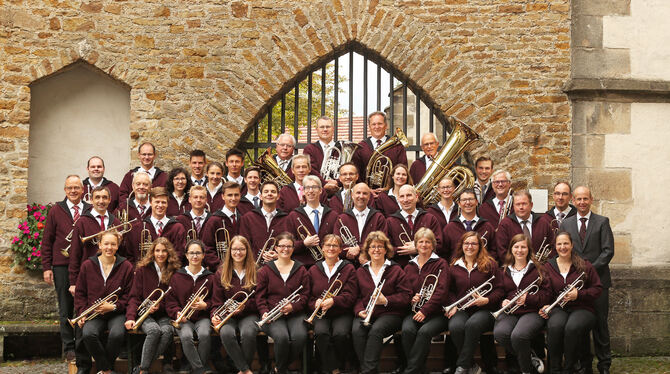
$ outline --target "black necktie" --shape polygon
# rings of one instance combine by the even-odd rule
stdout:
[[[464,222],[466,225],[466,231],[468,232],[473,231],[473,226],[472,226],[475,221],[473,220],[464,220]]]
[[[586,225],[587,219],[586,217],[582,217],[581,219],[580,217],[581,225],[581,226],[579,230],[579,235],[582,243],[584,242],[586,235]]]

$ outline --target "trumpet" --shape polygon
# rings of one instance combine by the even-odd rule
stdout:
[[[131,331],[135,332],[138,331],[140,327],[143,322],[150,314],[150,310],[156,305],[158,305],[165,296],[171,289],[169,286],[165,292],[159,288],[154,289],[144,301],[139,305],[138,310],[138,315],[140,316],[135,322],[135,324]],[[158,298],[152,300],[155,293],[158,293]]]
[[[401,128],[397,128],[394,135],[376,148],[369,160],[366,168],[367,182],[371,189],[384,188],[391,188],[390,174],[393,167],[392,162],[389,157],[383,155],[383,152],[391,148],[397,144],[402,144],[404,148],[410,143]]]
[[[136,221],[136,217],[134,220],[110,227],[103,231],[98,232],[98,233],[81,238],[81,243],[86,243],[92,240],[92,243],[97,245],[100,237],[104,234],[122,228],[118,233],[122,235],[132,230],[132,222]],[[126,226],[130,226],[127,229]]]
[[[140,255],[140,259],[145,257],[145,256],[150,249],[152,244],[152,238],[151,233],[146,227],[146,222],[143,222],[143,228],[140,234],[140,241],[139,245]]]
[[[586,273],[582,272],[571,284],[567,285],[552,304],[542,309],[547,316],[558,303],[562,308],[566,305],[568,301],[564,300],[568,293],[574,289],[581,290],[584,285],[583,279]]]
[[[482,240],[484,244],[484,247],[488,249],[486,250],[490,249],[488,247],[488,242],[486,238],[484,237],[487,235],[488,231],[485,231],[484,234],[481,235]]]
[[[338,294],[342,288],[343,284],[339,279],[340,274],[338,273],[337,277],[331,284],[328,289],[323,292],[320,297],[321,301],[315,308],[314,312],[310,316],[309,318],[305,319],[305,322],[312,324],[315,317],[316,318],[321,319],[325,315],[327,311],[321,309],[321,306],[325,300],[332,298]]]
[[[258,266],[262,265],[266,262],[263,258],[264,254],[270,251],[272,251],[276,243],[276,239],[273,236],[273,234],[274,230],[271,230],[270,234],[264,245],[261,250],[258,254],[258,256],[256,260],[256,265]]]
[[[358,246],[358,242],[354,235],[351,232],[348,227],[344,225],[344,224],[340,218],[338,218],[338,220],[340,224],[339,232],[340,236],[344,243],[345,247],[354,247]]]
[[[285,306],[289,304],[298,302],[300,299],[300,295],[297,293],[304,287],[301,285],[292,293],[288,296],[284,298],[272,309],[268,312],[266,317],[260,321],[255,322],[260,329],[263,325],[267,323],[271,323],[279,319],[282,314],[281,309]]]
[[[322,248],[318,245],[308,247],[311,255],[315,261],[320,261],[324,257]],[[304,241],[308,236],[312,236],[305,225],[301,222],[300,218],[297,218],[299,225],[296,230],[300,237]]]
[[[74,221],[72,227],[72,228],[68,234],[65,238],[65,240],[69,243],[67,247],[62,249],[61,248],[61,253],[64,257],[69,258],[69,251],[71,247],[71,243],[74,229],[75,226],[77,221]]]
[[[372,315],[378,299],[382,292],[382,289],[385,282],[384,278],[373,291],[368,303],[365,309],[366,317],[361,323],[367,327],[371,325],[371,321]]]
[[[419,301],[415,303],[412,303],[412,307],[411,309],[413,313],[417,313],[431,298],[438,283],[439,277],[441,273],[441,268],[436,275],[430,274],[425,277],[419,292]]]
[[[454,303],[450,305],[443,308],[445,312],[449,312],[451,309],[456,308],[459,310],[464,310],[471,306],[476,300],[478,296],[482,297],[492,291],[493,287],[492,281],[494,280],[495,276],[493,276],[479,286],[475,288],[470,289],[467,294],[460,299]]]
[[[134,190],[129,193],[129,194],[127,198],[126,205],[126,209],[124,210],[120,210],[118,214],[118,217],[121,223],[127,223],[129,219],[129,203],[132,195],[133,197],[134,195]]]
[[[513,189],[510,189],[508,195],[508,199],[504,205],[504,209],[500,215],[498,224],[500,224],[505,217],[506,217],[512,206],[513,202]]]
[[[499,310],[493,313],[492,314],[495,320],[499,315],[503,313],[510,314],[514,313],[521,305],[516,302],[524,295],[528,294],[533,295],[538,292],[539,288],[540,279],[539,277],[525,288],[525,289],[517,291],[516,295],[504,306]]]
[[[218,257],[222,261],[224,261],[225,255],[230,245],[230,239],[228,230],[224,226],[215,231],[215,245]],[[219,240],[219,234],[222,230],[224,236],[224,240]]]
[[[343,204],[343,211],[346,211],[352,209],[353,207],[352,188],[349,188],[345,190],[345,194]]]
[[[191,221],[192,224],[190,229],[186,232],[186,241],[189,242],[187,241],[198,239],[198,235],[193,221]]]
[[[410,236],[403,225],[401,225],[402,231],[398,236],[399,239],[403,246],[406,246],[412,243],[413,242]]]
[[[118,295],[115,294],[120,291],[122,287],[118,287],[117,289],[113,291],[102,299],[97,299],[90,307],[85,310],[77,317],[72,319],[68,319],[69,324],[74,328],[75,324],[77,324],[82,318],[86,318],[86,320],[91,320],[95,318],[101,313],[94,311],[105,303],[109,303],[115,305],[118,300]]]
[[[548,259],[551,253],[551,247],[550,243],[545,243],[547,239],[547,237],[545,236],[541,245],[539,249],[535,255],[535,258],[539,265],[540,264],[544,264]]]
[[[337,144],[324,150],[324,156],[320,170],[321,176],[326,180],[332,179],[334,180],[339,177],[339,167],[346,162],[350,162],[355,151],[359,146],[354,143],[339,142],[342,147],[341,151],[337,146]]]
[[[249,293],[243,291],[239,291],[236,293],[222,305],[216,309],[213,313],[213,315],[218,316],[221,320],[221,322],[217,324],[212,324],[212,327],[217,334],[218,334],[221,327],[237,312],[243,309],[250,296],[254,294],[256,290],[254,290]],[[243,299],[240,301],[235,300],[239,295],[243,296]]]
[[[209,291],[206,286],[208,279],[206,279],[197,291],[191,295],[183,308],[177,315],[176,319],[170,322],[173,327],[180,329],[180,321],[183,317],[188,320],[192,316],[195,311],[195,304],[199,302],[204,300],[208,295]]]

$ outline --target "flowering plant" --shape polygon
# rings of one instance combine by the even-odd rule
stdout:
[[[21,265],[30,270],[40,270],[42,257],[41,250],[41,243],[47,215],[51,205],[33,204],[27,206],[27,218],[18,225],[19,232],[18,236],[13,236],[11,248],[14,253],[14,261],[15,265]]]

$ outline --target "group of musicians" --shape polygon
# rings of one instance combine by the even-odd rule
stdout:
[[[599,371],[608,374],[611,361],[607,323],[609,276],[608,264],[613,255],[613,239],[608,219],[591,212],[592,194],[586,186],[572,190],[567,182],[556,183],[553,194],[555,206],[544,214],[532,213],[532,198],[528,190],[511,190],[511,174],[503,170],[493,171],[493,160],[484,156],[476,160],[474,188],[460,189],[449,176],[436,181],[440,201],[425,205],[414,187],[434,162],[439,147],[436,135],[425,133],[420,142],[425,155],[408,166],[403,144],[388,145],[386,116],[378,111],[368,117],[371,136],[357,145],[350,162],[339,163],[332,174],[325,167],[335,148],[344,153],[342,143],[333,141],[333,122],[324,116],[314,124],[320,139],[295,156],[295,138],[285,133],[276,138],[275,166],[288,176],[288,182],[268,178],[258,167],[243,168],[243,153],[235,148],[227,152],[225,163],[207,162],[204,151],[191,152],[189,167],[163,171],[153,165],[158,152],[151,143],[144,143],[137,149],[141,165],[127,173],[119,187],[104,177],[104,161],[98,157],[89,158],[85,181],[72,174],[65,179],[65,199],[52,207],[47,218],[42,245],[44,280],[56,286],[62,338],[68,360],[75,359],[80,373],[90,371],[92,355],[100,372],[111,373],[127,330],[146,333],[137,373],[147,373],[153,361],[167,351],[174,333],[180,337],[187,368],[194,373],[208,372],[209,354],[221,346],[209,338],[215,330],[236,373],[248,374],[256,351],[267,366],[267,342],[257,338],[261,331],[274,340],[274,372],[287,373],[289,363],[303,354],[309,327],[313,328],[320,373],[337,373],[353,366],[364,374],[377,372],[384,339],[401,330],[397,373],[424,373],[431,339],[447,330],[445,373],[479,373],[482,369],[474,361],[475,348],[481,343],[483,370],[496,373],[497,358],[490,331],[507,352],[507,371],[525,373],[544,372],[544,329],[550,373],[591,372],[590,331],[593,335]],[[387,187],[370,185],[368,161],[378,153],[387,156],[393,164]],[[170,359],[163,360],[165,373],[171,370]]]

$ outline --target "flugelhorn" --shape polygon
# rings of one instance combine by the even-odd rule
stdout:
[[[542,309],[547,316],[551,311],[557,304],[564,308],[568,301],[564,299],[570,291],[574,289],[581,290],[584,284],[583,279],[585,275],[585,272],[582,272],[571,284],[567,285],[552,304]]]
[[[276,239],[273,236],[273,234],[274,230],[271,230],[270,234],[264,245],[258,254],[258,256],[256,260],[256,265],[258,266],[262,265],[266,262],[263,258],[263,257],[267,252],[272,251],[276,243]]]
[[[188,319],[192,316],[195,311],[195,304],[199,302],[204,300],[208,295],[209,291],[206,287],[208,280],[207,278],[203,283],[196,292],[191,295],[185,305],[182,309],[177,315],[176,319],[170,322],[175,329],[180,329],[180,322],[182,318]]]
[[[324,155],[320,170],[320,173],[324,180],[334,179],[335,181],[339,176],[339,167],[346,162],[350,162],[356,149],[360,146],[354,143],[337,142],[336,142],[335,146],[327,147],[324,151]],[[339,143],[342,148],[342,151],[337,146]]]
[[[322,293],[320,297],[321,301],[318,305],[315,305],[315,309],[309,318],[305,319],[305,322],[312,324],[315,317],[316,318],[321,319],[326,314],[327,310],[322,310],[321,306],[325,300],[332,298],[338,294],[342,288],[343,284],[339,279],[340,274],[338,273],[336,279],[330,284],[329,288]]]
[[[81,243],[86,243],[92,240],[95,245],[99,239],[103,234],[117,230],[120,235],[123,235],[128,232],[132,229],[131,223],[137,220],[136,219],[110,227],[103,231],[98,232],[98,233],[81,238]],[[119,231],[118,230],[119,228],[123,228]],[[126,226],[131,226],[127,228]]]
[[[476,300],[478,296],[482,297],[492,291],[493,287],[492,283],[496,276],[493,276],[479,286],[475,288],[470,289],[467,294],[460,299],[454,303],[448,306],[444,307],[444,311],[448,313],[451,309],[456,308],[459,310],[464,310],[471,306]]]
[[[265,318],[260,321],[255,322],[259,328],[268,323],[271,323],[275,321],[280,318],[282,314],[281,309],[285,306],[289,304],[298,302],[300,300],[300,296],[298,293],[303,287],[301,284],[295,291],[288,296],[284,298],[272,309],[268,312]]]
[[[383,155],[383,152],[398,144],[402,144],[404,148],[410,143],[401,128],[397,128],[394,135],[388,139],[374,150],[372,155],[369,160],[366,168],[367,182],[371,189],[383,188],[387,189],[391,187],[391,172],[393,165],[389,157]]]
[[[135,326],[131,330],[135,332],[138,331],[144,321],[150,314],[151,309],[156,305],[158,305],[169,291],[172,289],[169,286],[168,289],[164,291],[159,288],[154,289],[143,302],[139,305],[137,314],[140,316],[135,322]],[[154,300],[152,299],[157,292],[159,296]]]
[[[425,303],[429,301],[433,294],[437,286],[441,272],[441,268],[436,275],[430,274],[425,277],[419,292],[419,299],[417,303],[412,303],[412,307],[411,309],[413,313],[417,313],[425,304]]]
[[[139,247],[140,255],[140,259],[144,258],[150,249],[152,244],[152,236],[150,231],[146,227],[146,220],[143,223],[143,228],[140,233],[140,240]]]
[[[129,193],[129,194],[126,201],[126,209],[124,210],[120,210],[118,214],[118,217],[121,223],[127,223],[129,219],[129,205],[131,197],[132,196],[134,196],[134,190]]]
[[[340,225],[339,232],[340,236],[344,243],[345,247],[354,247],[358,246],[358,242],[354,235],[351,232],[348,227],[344,225],[343,221],[339,218],[338,219]]]
[[[109,303],[115,305],[118,300],[118,295],[115,294],[120,291],[122,287],[119,287],[113,291],[102,299],[97,299],[90,307],[85,310],[77,317],[72,319],[68,319],[69,324],[74,328],[77,323],[83,318],[86,318],[86,320],[91,320],[95,318],[101,313],[94,311],[105,303]]]
[[[225,255],[230,245],[230,238],[228,230],[224,226],[215,231],[215,245],[218,257],[222,261],[224,261]],[[223,240],[219,240],[219,234],[221,231],[223,234]]]
[[[308,247],[311,255],[315,261],[319,261],[323,259],[323,251],[319,244],[312,246]],[[305,225],[301,222],[300,218],[296,218],[299,224],[296,230],[298,234],[303,242],[308,236],[312,236]]]
[[[249,294],[243,291],[238,291],[229,299],[222,305],[216,309],[212,314],[217,316],[222,320],[217,324],[212,324],[212,327],[217,334],[218,334],[221,327],[237,312],[243,309],[250,296],[254,294],[256,290],[252,290]],[[243,297],[242,301],[237,301],[236,299],[239,295]]]
[[[525,288],[525,289],[517,291],[516,295],[504,306],[496,312],[492,313],[494,319],[497,319],[499,315],[503,313],[510,314],[514,313],[521,305],[516,302],[523,296],[527,294],[531,295],[535,294],[539,289],[539,285],[540,279],[539,277]]]
[[[365,310],[366,317],[361,321],[362,325],[367,327],[371,325],[371,320],[377,301],[379,297],[382,293],[382,289],[386,279],[382,279],[377,286],[373,291],[371,295],[368,303]]]

